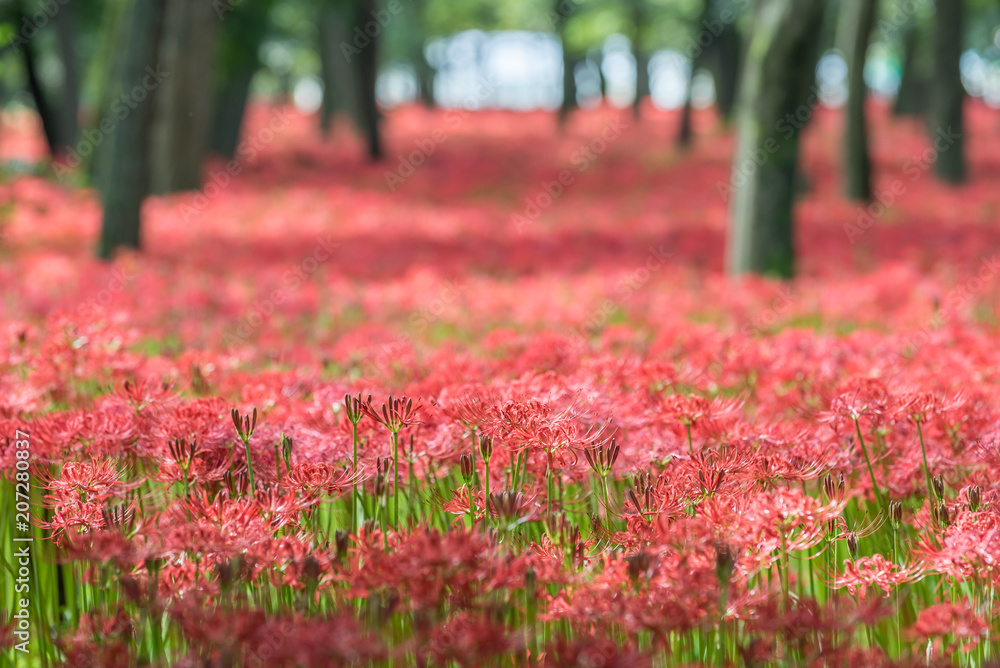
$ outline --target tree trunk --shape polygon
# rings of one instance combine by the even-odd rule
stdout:
[[[380,127],[381,114],[377,104],[376,93],[379,35],[370,37],[370,43],[357,55],[359,92],[359,107],[363,124],[363,130],[370,160],[376,162],[382,159],[383,151]],[[363,30],[366,23],[370,21],[375,7],[375,0],[361,0],[354,24]]]
[[[101,164],[106,173],[103,183],[103,221],[98,250],[99,258],[110,258],[115,250],[122,247],[140,248],[140,216],[141,204],[148,190],[149,156],[148,138],[156,85],[149,85],[150,75],[147,69],[155,69],[166,0],[134,0],[124,33],[117,68],[119,79],[108,117],[117,119],[116,130],[108,135],[108,154]]]
[[[741,102],[737,121],[738,140],[733,169],[733,187],[726,187],[732,196],[728,248],[728,268],[731,274],[756,273],[788,277],[794,274],[794,253],[792,213],[799,147],[799,133],[818,101],[814,85],[808,94],[803,84],[814,80],[816,42],[825,4],[824,0],[763,0],[756,9],[753,30],[741,81]]]
[[[911,17],[904,31],[903,40],[903,55],[902,70],[899,88],[893,106],[893,116],[922,116],[927,110],[928,83],[926,73],[921,66],[920,49],[920,28],[916,19]]]
[[[60,59],[63,68],[62,137],[68,146],[76,142],[79,130],[78,114],[80,101],[80,75],[78,63],[76,19],[72,3],[67,3],[57,12],[53,18]]]
[[[696,65],[699,59],[695,58],[691,63],[686,84],[685,99],[681,114],[680,126],[678,131],[677,142],[678,147],[682,149],[686,149],[690,147],[693,139],[692,114],[693,114],[692,101],[692,87]]]
[[[577,108],[577,90],[575,72],[578,60],[572,57],[567,51],[565,45],[563,47],[563,86],[562,99],[559,112],[559,117],[560,125],[564,125],[572,111]]]
[[[633,31],[632,45],[636,71],[635,95],[633,101],[633,115],[637,120],[641,117],[641,103],[650,93],[650,85],[648,71],[649,57],[643,46],[643,36],[648,18],[645,4],[645,0],[631,0]]]
[[[156,99],[152,141],[153,166],[151,187],[154,193],[166,193],[184,190],[197,190],[201,185],[201,169],[208,145],[213,116],[214,83],[213,78],[218,17],[212,3],[201,0],[170,0],[166,15],[160,57],[164,69],[168,74]]]
[[[844,174],[845,194],[848,198],[867,202],[872,199],[871,166],[865,109],[866,93],[864,70],[870,37],[874,24],[877,8],[877,0],[845,0],[841,24],[842,50],[847,55],[848,67],[848,97],[846,111]]]
[[[252,80],[256,72],[256,66],[246,66],[228,75],[217,95],[214,105],[213,133],[210,139],[209,149],[222,157],[229,159],[234,157],[239,144],[244,116],[249,97]]]
[[[218,75],[213,110],[213,128],[209,140],[209,150],[230,159],[235,155],[239,144],[242,125],[253,79],[260,66],[258,51],[267,31],[270,6],[270,1],[259,0],[253,4],[248,3],[226,14],[221,22],[216,62]]]
[[[413,64],[418,86],[420,102],[428,109],[434,108],[435,102],[433,91],[434,78],[435,74],[434,69],[427,60],[425,50],[427,38],[427,24],[425,18],[425,10],[426,0],[415,0],[412,5],[412,10],[414,14],[415,35],[413,37],[413,49],[412,54]]]
[[[709,60],[715,84],[716,98],[716,105],[720,115],[726,123],[732,122],[737,96],[737,89],[743,56],[743,40],[734,20],[721,20],[724,10],[735,12],[731,2],[727,2],[725,8],[714,12],[722,26],[720,33],[711,46],[712,56]]]
[[[51,156],[55,157],[67,147],[60,124],[56,108],[52,103],[38,75],[38,65],[36,61],[35,42],[30,39],[21,45],[20,50],[21,56],[29,91],[33,99],[41,123],[44,136]],[[27,20],[25,11],[22,3],[18,3],[16,11],[16,26],[25,25]]]
[[[649,59],[644,50],[636,46],[634,50],[634,56],[636,64],[636,87],[635,96],[633,100],[633,114],[636,119],[641,118],[641,103],[650,93],[650,85],[648,71]]]
[[[964,23],[964,3],[959,0],[935,0],[937,11],[934,23],[935,53],[934,64],[934,75],[931,99],[931,139],[937,151],[934,169],[936,175],[943,183],[958,184],[965,181],[963,106],[965,93],[961,78],[959,64],[963,47]]]

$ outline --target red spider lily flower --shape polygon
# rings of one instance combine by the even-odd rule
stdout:
[[[125,475],[125,469],[119,470],[118,463],[109,458],[99,459],[93,456],[89,462],[67,462],[63,467],[58,478],[53,478],[42,472],[40,482],[47,488],[51,502],[55,503],[79,501],[83,497],[90,501],[102,503],[115,493],[126,488],[122,481]]]
[[[391,432],[397,434],[403,429],[420,423],[418,418],[420,407],[414,408],[412,398],[401,397],[399,398],[389,397],[387,403],[383,403],[379,410],[373,405],[371,395],[361,406],[362,412],[376,422],[382,424]]]
[[[871,557],[861,557],[854,561],[844,560],[842,573],[839,573],[833,583],[834,588],[847,588],[851,594],[858,594],[863,599],[867,589],[874,586],[880,588],[884,593],[884,597],[888,597],[892,588],[919,578],[923,571],[921,567],[914,565],[899,565],[888,561],[881,554],[876,554]]]
[[[335,467],[325,463],[300,463],[294,465],[283,482],[292,490],[307,495],[320,491],[330,496],[338,496],[360,480],[360,476],[351,471],[349,467],[340,470]]]
[[[976,614],[967,601],[956,603],[944,603],[933,605],[920,611],[916,622],[910,627],[909,632],[914,637],[924,640],[933,639],[933,645],[937,651],[947,656],[957,651],[966,652],[975,647],[987,634],[991,626],[989,621]],[[949,644],[945,644],[946,637],[953,639]]]

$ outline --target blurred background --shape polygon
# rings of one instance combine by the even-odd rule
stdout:
[[[310,118],[317,144],[342,131],[362,141],[368,160],[386,163],[388,191],[410,166],[404,156],[412,148],[386,145],[387,121],[396,109],[505,110],[551,114],[553,133],[564,132],[575,114],[596,109],[623,109],[637,122],[663,111],[677,116],[672,141],[683,149],[693,141],[697,113],[710,113],[709,133],[737,133],[731,182],[717,189],[730,205],[727,265],[730,271],[790,276],[793,272],[792,196],[810,180],[798,168],[798,136],[817,108],[844,109],[843,190],[849,200],[873,201],[865,98],[871,96],[888,104],[894,117],[915,117],[926,123],[929,139],[955,136],[933,161],[938,179],[953,185],[965,181],[963,103],[968,96],[989,109],[1000,107],[1000,3],[982,0],[532,0],[2,0],[0,10],[0,101],[8,118],[35,115],[48,156],[8,156],[6,170],[50,170],[64,183],[97,187],[104,214],[97,254],[108,258],[120,247],[140,247],[141,204],[146,197],[205,188],[207,160],[245,158],[257,150],[244,142],[248,109],[259,103]]]

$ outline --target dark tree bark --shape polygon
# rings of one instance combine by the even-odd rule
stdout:
[[[964,2],[960,0],[935,0],[937,10],[934,23],[935,55],[931,102],[930,136],[938,151],[933,170],[940,181],[950,184],[959,184],[965,181],[966,173],[964,151],[963,107],[965,92],[961,79],[959,64],[963,47],[964,23]]]
[[[738,114],[738,141],[733,170],[733,182],[727,264],[731,274],[756,273],[788,277],[794,274],[793,204],[799,148],[799,133],[819,101],[814,86],[816,40],[822,21],[825,2],[821,0],[764,0],[756,7],[753,31],[741,82],[741,104]]]
[[[685,149],[689,148],[693,140],[693,132],[692,117],[693,113],[692,100],[692,84],[695,72],[695,62],[692,62],[686,85],[685,101],[681,112],[681,116],[677,139],[678,148]]]
[[[689,66],[689,70],[685,88],[685,99],[681,114],[681,119],[677,139],[678,148],[685,149],[689,147],[693,139],[692,114],[692,87],[695,74],[705,56],[705,52],[699,49],[697,53],[693,54]],[[701,7],[695,28],[696,36],[703,29],[709,16],[710,8],[710,0],[702,0]]]
[[[212,102],[214,97],[213,67],[219,18],[211,2],[200,0],[169,0],[159,54],[164,70],[168,73],[156,98],[152,142],[153,168],[151,186],[154,193],[163,193],[198,189],[201,185],[202,166],[209,144],[209,135],[213,118]]]
[[[379,36],[371,36],[370,42],[357,57],[359,76],[359,106],[363,123],[363,130],[370,160],[377,162],[383,158],[381,130],[381,114],[377,104],[376,94]],[[363,30],[366,22],[370,21],[375,5],[375,0],[361,0],[358,5],[358,11],[355,24]]]
[[[29,39],[19,47],[29,91],[40,119],[43,131],[50,154],[54,157],[68,147],[56,108],[53,104],[38,75],[38,66],[36,60],[35,43]],[[23,4],[19,2],[15,12],[16,21],[15,25],[20,26],[25,24],[26,15]]]
[[[555,31],[561,43],[562,61],[562,98],[558,114],[558,120],[560,128],[564,127],[570,116],[577,107],[577,90],[575,73],[577,64],[581,60],[572,53],[565,36],[565,28],[568,17],[560,11],[561,0],[555,0],[553,7],[553,14],[555,18]]]
[[[78,63],[76,17],[72,3],[66,3],[53,18],[60,60],[63,68],[62,123],[62,136],[67,145],[75,144],[79,131],[78,111],[80,100],[80,75]]]
[[[248,3],[226,14],[221,24],[217,57],[218,75],[215,100],[213,106],[213,127],[209,140],[209,150],[230,159],[235,155],[239,144],[241,130],[253,78],[260,66],[258,51],[267,30],[270,2],[259,0],[252,4]]]
[[[726,123],[731,122],[733,118],[737,97],[737,90],[743,57],[743,39],[734,22],[724,22],[722,32],[716,40],[712,70],[716,93],[716,105],[720,114]]]
[[[564,45],[563,50],[563,91],[559,114],[560,125],[564,125],[573,111],[577,108],[577,90],[575,74],[576,67],[579,61],[566,52],[566,48]]]
[[[863,201],[870,201],[872,196],[871,167],[865,105],[867,88],[864,79],[864,69],[869,42],[877,11],[877,0],[844,0],[842,21],[843,52],[847,55],[848,71],[848,97],[846,111],[844,174],[845,194],[848,198]]]
[[[435,106],[435,102],[433,89],[435,73],[434,69],[427,60],[425,49],[427,38],[427,26],[424,15],[426,0],[414,0],[412,10],[415,16],[416,34],[414,38],[412,59],[418,86],[419,99],[426,108],[430,109]]]
[[[118,79],[115,96],[108,117],[117,120],[116,130],[108,135],[107,158],[101,162],[105,177],[101,179],[104,210],[98,253],[100,258],[110,258],[117,248],[140,248],[141,204],[148,190],[149,160],[148,136],[151,123],[155,88],[151,90],[143,83],[149,76],[147,69],[157,65],[158,49],[166,0],[135,0],[131,8],[119,53],[119,62],[116,68]],[[132,92],[140,89],[147,92],[144,100],[139,100]],[[128,97],[130,104],[122,103],[122,96]]]
[[[645,32],[648,18],[645,0],[631,0],[633,31],[632,45],[636,71],[636,87],[633,102],[633,115],[638,120],[641,116],[641,103],[650,93],[650,85],[648,71],[649,57],[642,45],[642,36]]]
[[[243,121],[249,97],[251,85],[256,69],[249,67],[243,67],[228,75],[218,92],[214,105],[213,131],[209,143],[209,150],[225,158],[233,158],[239,145]]]
[[[921,31],[916,19],[911,17],[904,31],[903,38],[903,56],[901,80],[893,106],[893,115],[898,116],[922,116],[927,112],[928,80],[920,55],[920,45]]]

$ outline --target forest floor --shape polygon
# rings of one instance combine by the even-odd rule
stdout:
[[[841,197],[839,113],[820,109],[805,136],[803,168],[807,189],[797,207],[798,278],[791,282],[726,277],[723,270],[733,139],[709,112],[697,112],[693,147],[675,149],[678,114],[649,110],[641,121],[611,108],[579,112],[561,132],[550,114],[399,109],[387,113],[385,163],[366,163],[360,143],[343,130],[322,141],[314,120],[284,109],[255,106],[235,161],[210,163],[202,192],[150,198],[144,208],[143,250],[104,264],[92,258],[100,223],[99,199],[74,176],[33,167],[42,157],[41,139],[26,116],[5,116],[0,143],[8,174],[0,185],[0,440],[0,468],[13,480],[21,442],[31,453],[38,546],[34,622],[56,629],[62,640],[33,635],[37,660],[94,656],[182,664],[199,656],[286,664],[548,661],[555,665],[792,663],[850,659],[865,665],[947,660],[979,666],[999,652],[992,602],[1000,558],[1000,116],[981,106],[968,107],[969,184],[955,189],[936,183],[923,124],[874,105],[872,135],[877,201],[867,207]],[[231,408],[257,421],[252,437],[231,419]],[[414,414],[389,402],[388,396],[412,398]],[[5,558],[15,530],[0,529]]]

